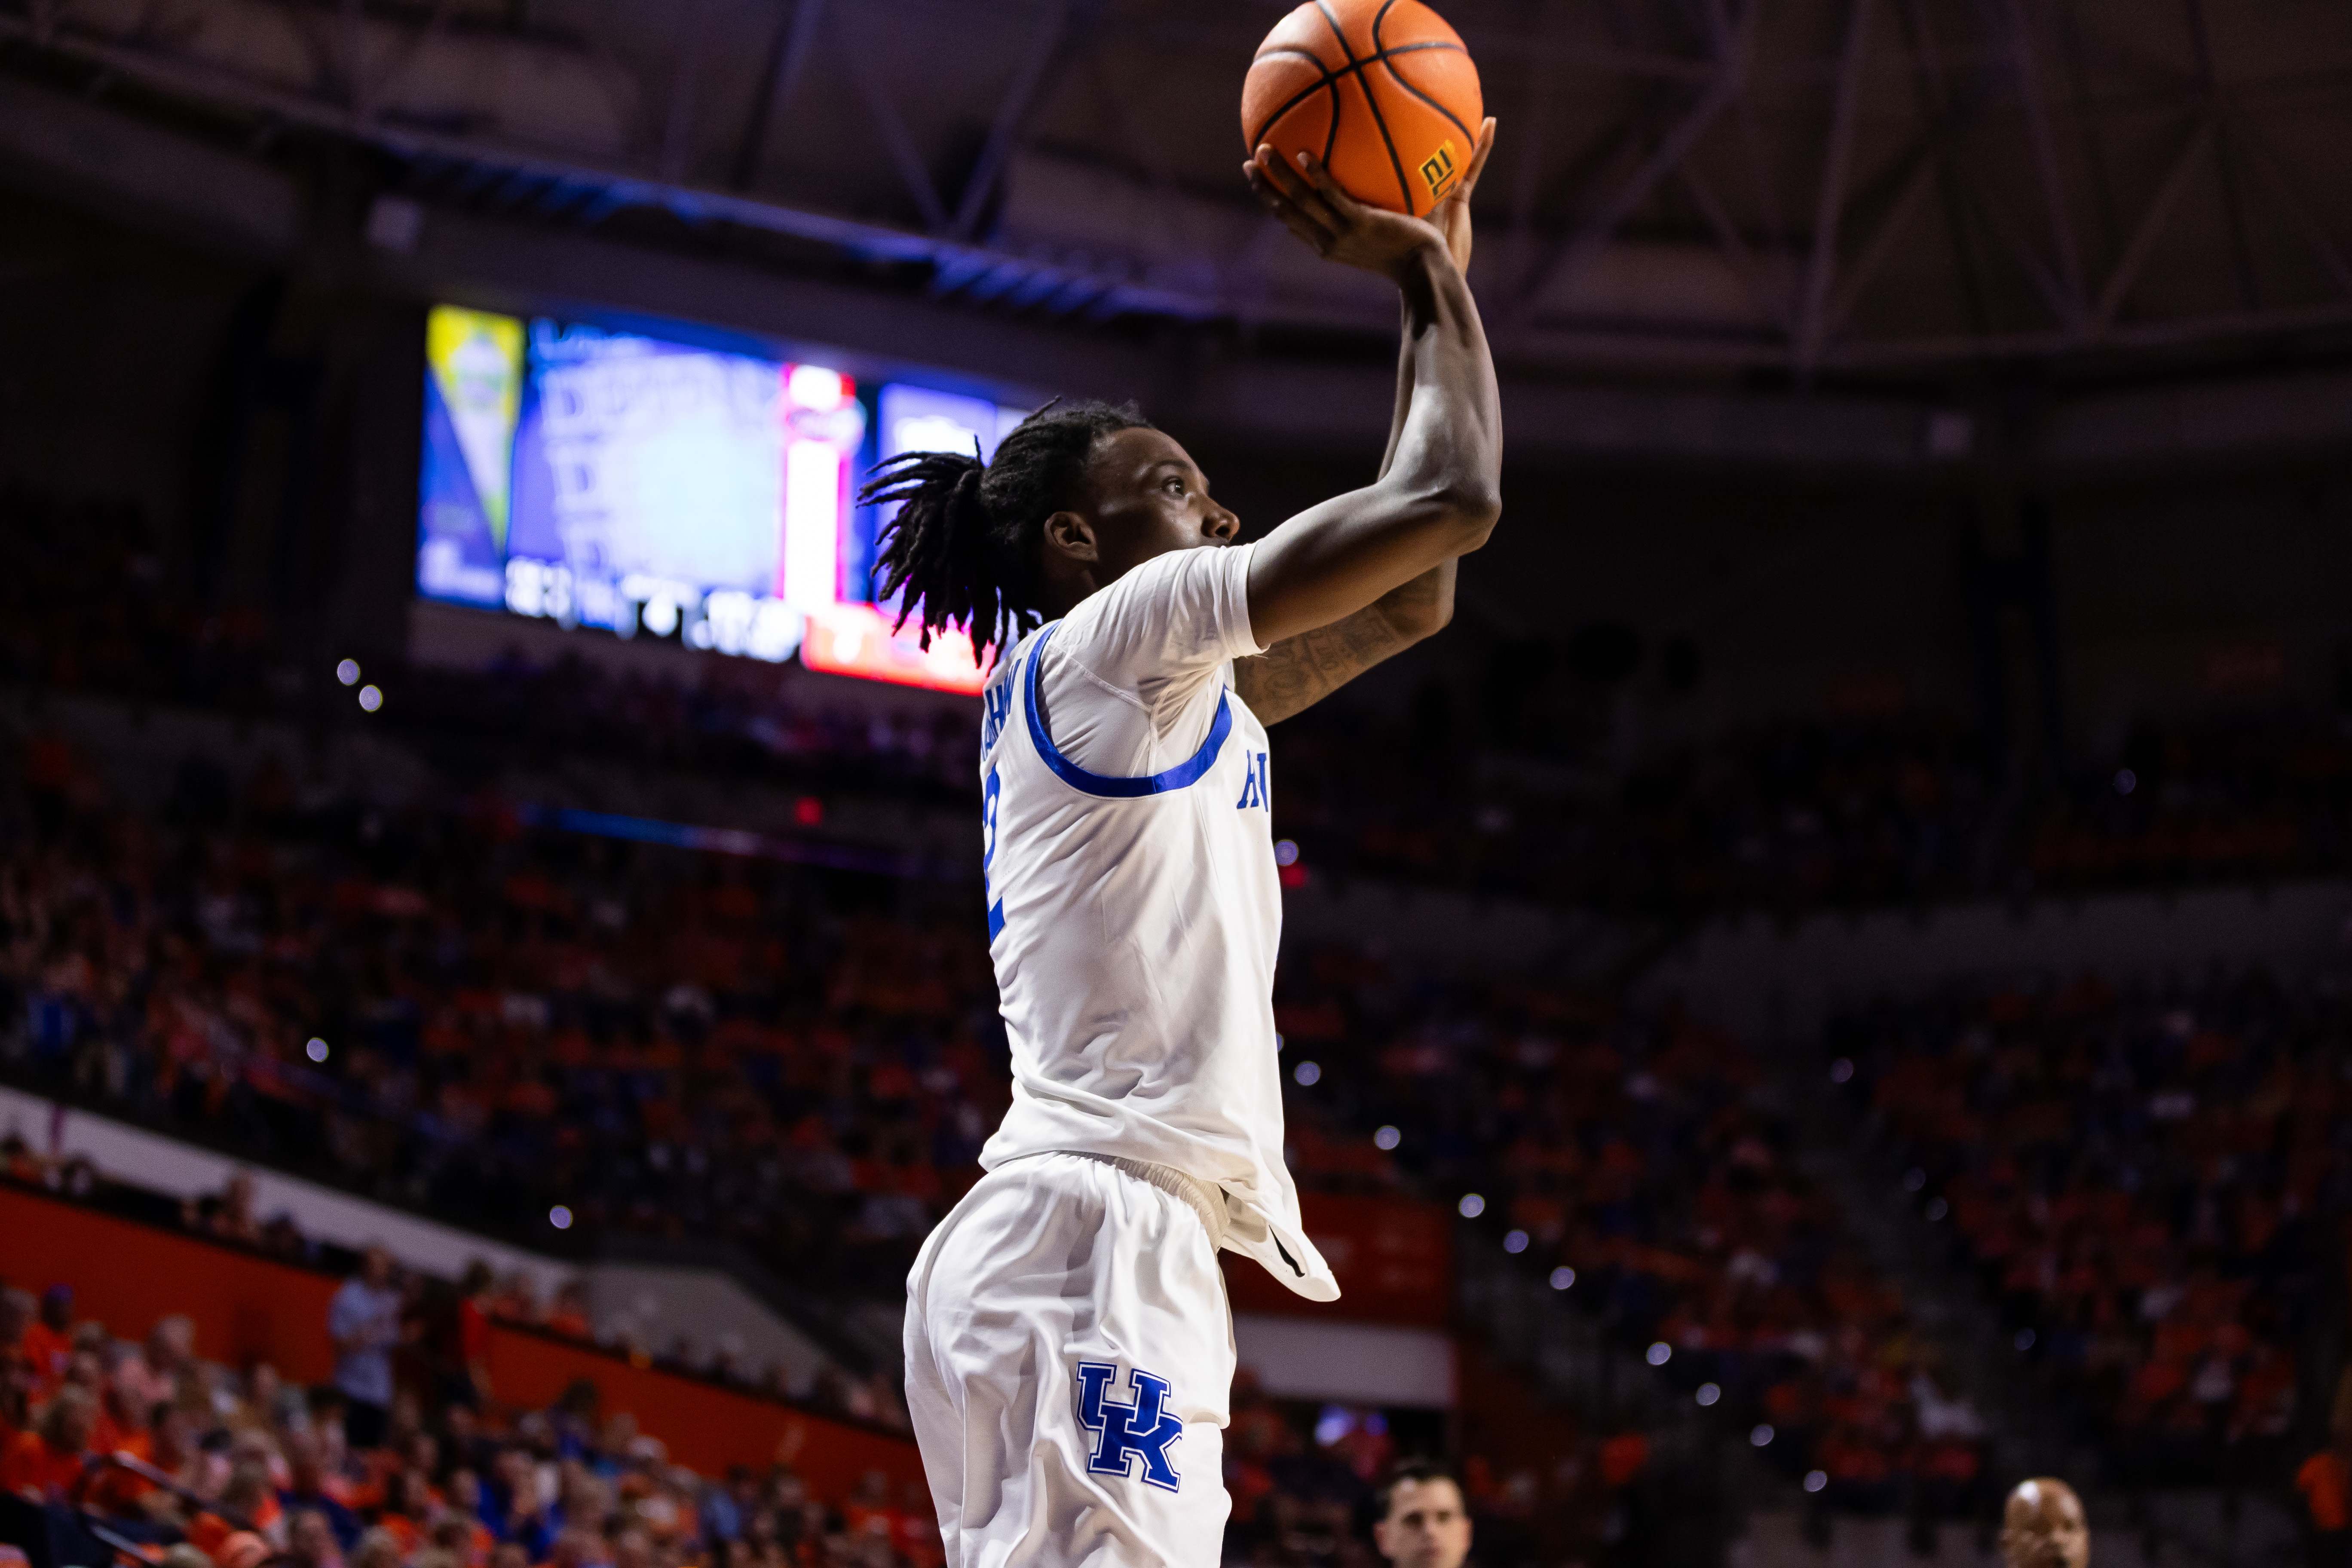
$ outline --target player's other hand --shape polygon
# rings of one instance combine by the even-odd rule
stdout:
[[[1283,225],[1323,258],[1401,280],[1415,257],[1445,243],[1445,236],[1429,221],[1363,204],[1344,191],[1319,161],[1304,152],[1292,163],[1272,146],[1262,144],[1244,167],[1246,178],[1263,204]]]

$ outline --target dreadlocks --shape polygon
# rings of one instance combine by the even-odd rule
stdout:
[[[916,617],[927,649],[932,634],[955,625],[968,625],[977,661],[989,647],[1007,648],[1044,610],[1035,553],[1045,518],[1073,504],[1096,441],[1119,430],[1150,426],[1134,405],[1055,400],[1006,435],[990,464],[977,456],[937,451],[902,453],[877,465],[858,494],[860,504],[899,503],[878,540],[879,596],[887,602],[905,591],[898,624]]]

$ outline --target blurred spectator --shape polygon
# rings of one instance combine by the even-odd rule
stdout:
[[[566,1281],[558,1289],[545,1322],[550,1331],[573,1338],[586,1339],[592,1335],[592,1326],[588,1317],[584,1288],[576,1281]]]
[[[2339,1426],[2328,1446],[2307,1458],[2295,1473],[2294,1483],[2304,1506],[2309,1568],[2346,1568],[2352,1561],[2352,1431]]]
[[[491,1316],[495,1306],[495,1273],[487,1262],[478,1258],[469,1262],[459,1284],[459,1299],[456,1310],[456,1372],[451,1375],[444,1401],[478,1406],[493,1396],[488,1364]]]
[[[289,1516],[312,1513],[327,1522],[339,1546],[348,1551],[362,1534],[362,1523],[338,1491],[348,1493],[348,1488],[330,1472],[327,1451],[329,1440],[310,1433],[287,1433],[280,1444],[289,1475],[278,1490],[278,1503]],[[373,1441],[352,1442],[350,1448],[365,1450],[380,1447],[383,1427],[379,1423]],[[347,1413],[343,1431],[350,1432],[352,1426]]]
[[[282,1543],[286,1534],[285,1514],[273,1488],[268,1461],[250,1453],[233,1461],[224,1482],[185,1528],[188,1541],[219,1562],[242,1543],[236,1539],[242,1533],[257,1536],[270,1547]]]
[[[335,1353],[334,1384],[344,1398],[343,1429],[352,1448],[373,1448],[382,1444],[393,1395],[393,1352],[402,1342],[402,1294],[394,1282],[393,1260],[381,1246],[371,1246],[363,1250],[359,1268],[336,1292],[331,1304],[327,1328]]]
[[[1394,1568],[1461,1568],[1472,1546],[1472,1525],[1460,1484],[1445,1468],[1429,1460],[1407,1460],[1396,1468],[1373,1499],[1373,1539],[1380,1554]]]
[[[222,1238],[251,1246],[259,1246],[263,1237],[263,1226],[254,1211],[255,1184],[250,1172],[239,1170],[232,1173],[217,1201],[205,1216],[205,1227]]]
[[[29,1292],[12,1287],[0,1289],[0,1355],[29,1366],[29,1357],[25,1346],[26,1335],[37,1319],[38,1304]]]
[[[286,1534],[286,1553],[290,1568],[341,1568],[343,1561],[338,1537],[327,1517],[319,1511],[306,1510],[289,1515]]]
[[[50,1285],[40,1296],[37,1318],[23,1331],[18,1348],[28,1368],[34,1397],[42,1397],[65,1378],[73,1353],[74,1293],[69,1286],[60,1283]]]
[[[143,1409],[176,1399],[183,1382],[195,1371],[194,1321],[184,1315],[173,1314],[157,1321],[140,1351],[127,1357],[118,1375],[123,1382],[127,1391]]]
[[[49,1396],[46,1409],[35,1429],[17,1434],[0,1457],[0,1489],[37,1503],[78,1498],[100,1418],[99,1404],[87,1389],[68,1384]]]

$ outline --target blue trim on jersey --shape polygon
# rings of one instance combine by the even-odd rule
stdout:
[[[1200,749],[1188,760],[1160,773],[1145,776],[1102,775],[1087,771],[1062,755],[1049,737],[1038,706],[1039,669],[1046,643],[1059,623],[1042,633],[1029,656],[1029,667],[1024,679],[1025,713],[1031,739],[1042,759],[1063,782],[1084,793],[1108,798],[1139,798],[1182,789],[1197,782],[1212,769],[1233,726],[1229,696],[1222,693],[1216,716]]]

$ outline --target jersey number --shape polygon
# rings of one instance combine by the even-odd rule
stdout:
[[[984,897],[989,900],[987,912],[989,938],[992,943],[1004,927],[1003,900],[995,892],[992,878],[992,864],[998,838],[998,816],[1001,785],[998,770],[992,768],[985,779],[983,799],[983,866]]]

